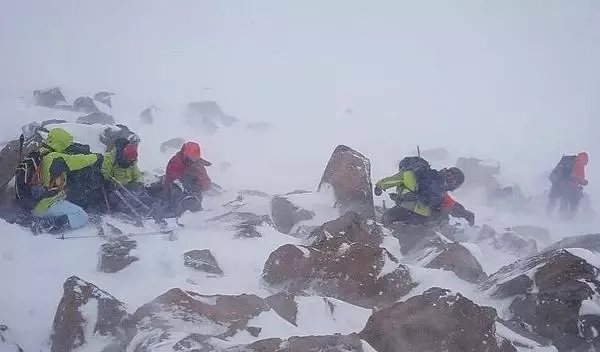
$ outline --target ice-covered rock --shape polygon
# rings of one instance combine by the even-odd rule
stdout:
[[[371,178],[371,168],[369,159],[355,150],[345,145],[338,145],[332,154],[326,167],[318,187],[319,191],[327,185],[333,188],[336,200],[336,205],[340,210],[340,216],[349,211],[354,211],[358,213],[363,217],[371,219],[375,217]]]
[[[77,123],[86,124],[99,124],[112,125],[116,123],[114,117],[103,112],[98,111],[96,112],[92,112],[87,115],[77,118],[76,121]]]
[[[230,126],[239,120],[232,116],[225,114],[220,106],[215,101],[201,101],[199,102],[193,102],[188,104],[185,116],[187,123],[193,126],[198,126],[206,133],[211,134],[217,131],[220,126]]]
[[[100,111],[94,102],[94,101],[91,97],[83,96],[75,99],[72,105],[73,111],[89,113],[100,112]]]
[[[104,104],[110,108],[112,108],[112,96],[116,95],[115,94],[110,92],[103,91],[101,92],[97,92],[94,96],[94,100],[95,100]]]
[[[52,352],[68,352],[75,351],[86,344],[95,346],[97,351],[124,351],[130,336],[134,333],[133,325],[130,320],[131,316],[127,312],[122,302],[90,283],[86,282],[75,276],[71,276],[64,282],[64,292],[55,315],[50,339]]]
[[[172,138],[162,143],[161,144],[160,149],[161,153],[164,153],[170,150],[175,151],[179,151],[185,142],[184,138],[180,138],[176,137],[178,138]]]
[[[219,275],[223,275],[223,271],[220,267],[215,257],[210,250],[206,249],[201,250],[195,250],[189,251],[184,254],[184,265],[192,268],[196,270],[203,271],[207,273]]]
[[[35,104],[39,106],[48,107],[54,107],[59,104],[66,104],[67,102],[65,97],[59,87],[55,87],[49,89],[37,90],[33,92],[33,96],[35,100]]]

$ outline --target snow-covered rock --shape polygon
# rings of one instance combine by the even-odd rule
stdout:
[[[67,102],[65,97],[62,92],[60,87],[55,87],[49,89],[37,90],[33,92],[33,96],[35,100],[36,105],[46,107],[55,107],[56,105],[61,103],[66,104]]]
[[[600,234],[587,234],[589,235],[584,235],[567,237],[555,243],[550,245],[542,250],[542,252],[552,251],[557,249],[566,248],[581,248],[589,250],[595,252],[600,253]]]
[[[332,154],[325,169],[318,188],[320,190],[327,187],[332,187],[335,195],[336,205],[339,209],[341,215],[349,211],[354,211],[366,218],[373,219],[375,215],[373,195],[371,179],[371,169],[370,160],[355,150],[345,145],[338,145]]]
[[[116,94],[111,92],[101,91],[103,92],[98,92],[93,96],[94,100],[100,102],[104,104],[110,108],[112,108],[112,97]]]
[[[196,270],[203,271],[207,273],[219,275],[223,275],[223,271],[220,267],[216,259],[210,250],[206,249],[201,250],[195,250],[189,251],[184,254],[184,265],[192,268]]]
[[[372,220],[363,218],[357,213],[353,211],[349,211],[337,219],[328,222],[313,231],[308,238],[312,244],[311,246],[318,249],[323,245],[327,246],[329,240],[336,239],[346,243],[354,243],[365,244],[373,246],[379,246],[383,240],[383,233],[381,227]]]
[[[287,234],[289,234],[295,225],[303,221],[312,219],[316,215],[312,211],[300,208],[291,201],[286,196],[274,196],[271,201],[271,215],[274,223],[278,231]]]
[[[72,106],[74,111],[80,112],[91,113],[98,112],[100,111],[94,102],[94,101],[91,97],[83,96],[82,96],[75,99]]]
[[[51,337],[51,352],[69,352],[78,350],[82,346],[92,347],[98,351],[123,351],[133,330],[129,316],[122,302],[90,283],[86,282],[75,276],[67,278],[63,286],[64,292],[55,314]]]
[[[123,269],[132,263],[140,259],[136,256],[129,253],[137,247],[137,243],[136,241],[125,236],[121,236],[112,239],[108,242],[101,245],[98,268],[99,271],[109,273],[115,273]]]
[[[172,138],[162,143],[161,142],[160,149],[161,153],[164,153],[170,150],[177,151],[179,151],[185,142],[184,138],[180,138],[176,137],[177,138]]]
[[[238,121],[238,118],[225,114],[220,106],[214,101],[201,101],[199,102],[193,102],[188,104],[185,115],[187,123],[193,126],[199,126],[206,134],[213,134],[222,126],[227,127]]]
[[[114,117],[103,112],[97,111],[96,112],[92,112],[87,115],[77,118],[76,121],[77,123],[86,124],[97,124],[112,125],[116,123]]]
[[[591,330],[600,328],[597,324],[600,311],[596,309],[583,309],[587,307],[595,307],[599,304],[597,291],[600,286],[598,279],[599,269],[580,257],[561,249],[523,259],[502,268],[479,287],[492,297],[503,299],[510,298],[510,318],[515,321],[526,324],[532,332],[550,340],[560,350],[584,350],[597,343],[597,335],[592,337]],[[587,336],[582,335],[583,330],[590,332]]]
[[[453,352],[476,351],[487,352],[516,351],[515,347],[500,346],[496,337],[496,312],[494,308],[490,307],[479,306],[459,293],[453,294],[449,291],[435,286],[422,294],[377,311],[370,317],[364,329],[360,332],[360,336],[378,351],[419,352],[423,351],[438,352]]]
[[[263,280],[274,287],[281,288],[291,292],[297,292],[307,290],[337,298],[362,307],[384,306],[393,303],[409,292],[415,285],[412,281],[409,270],[385,249],[377,245],[381,239],[368,233],[361,236],[350,234],[354,223],[348,220],[354,217],[349,213],[328,225],[336,228],[335,224],[350,225],[347,238],[342,232],[345,226],[338,226],[337,236],[327,236],[325,228],[322,232],[326,235],[321,237],[310,246],[292,245],[285,245],[272,252],[264,266]],[[375,241],[362,243],[356,240]]]

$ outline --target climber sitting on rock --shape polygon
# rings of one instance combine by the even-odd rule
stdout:
[[[384,226],[388,227],[395,221],[411,224],[424,225],[438,222],[450,215],[454,217],[466,219],[470,225],[474,224],[474,213],[465,209],[462,205],[454,200],[448,193],[455,190],[463,184],[465,178],[461,170],[455,167],[438,170],[432,169],[424,159],[417,157],[408,157],[401,162],[399,172],[393,176],[381,179],[376,184],[374,192],[378,197],[384,190],[394,187],[398,188],[396,193],[389,196],[395,201],[396,205],[386,211],[383,217]]]
[[[116,211],[135,215],[139,218],[143,218],[148,215],[155,201],[149,197],[142,182],[142,174],[137,164],[138,158],[138,144],[126,138],[117,138],[114,143],[114,148],[104,155],[104,161],[102,165],[102,175],[106,182],[106,191],[108,195],[108,200],[111,211]]]
[[[170,160],[167,167],[162,186],[163,190],[163,197],[167,200],[169,211],[177,216],[187,210],[194,211],[198,211],[202,209],[203,192],[208,191],[211,187],[211,180],[207,173],[206,167],[212,164],[201,157],[201,149],[199,143],[188,141],[182,147]]]
[[[100,154],[66,154],[65,150],[73,144],[73,136],[63,129],[56,128],[49,131],[45,144],[39,151],[40,160],[39,167],[31,170],[33,174],[39,172],[37,177],[26,177],[24,182],[18,182],[17,190],[23,194],[23,198],[35,199],[36,203],[32,211],[35,218],[32,227],[33,232],[37,234],[42,232],[57,233],[70,229],[75,229],[85,226],[88,222],[88,215],[84,209],[66,200],[67,178],[67,173],[90,167],[99,167],[104,157]]]

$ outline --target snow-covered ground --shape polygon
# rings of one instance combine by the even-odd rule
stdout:
[[[489,157],[502,163],[502,177],[520,184],[527,195],[540,196],[549,186],[544,176],[564,153],[589,152],[588,189],[594,201],[600,199],[596,155],[600,155],[597,93],[600,86],[600,32],[596,15],[600,12],[599,2],[515,1],[488,3],[383,1],[265,1],[241,3],[182,1],[175,4],[159,1],[97,2],[27,0],[12,3],[0,12],[0,142],[15,138],[23,124],[57,117],[73,122],[82,114],[31,106],[31,91],[61,85],[69,100],[102,90],[115,91],[112,110],[98,105],[141,136],[140,167],[150,172],[164,167],[174,150],[161,153],[160,143],[175,137],[200,141],[204,157],[213,163],[208,174],[228,192],[206,200],[209,212],[187,218],[190,223],[173,242],[158,236],[139,237],[136,253],[141,259],[115,275],[96,271],[99,238],[57,240],[50,236],[34,236],[17,226],[0,224],[0,323],[9,326],[8,334],[28,352],[45,349],[64,280],[74,274],[112,293],[132,311],[174,286],[205,294],[253,293],[264,298],[272,293],[261,284],[260,276],[269,253],[285,243],[301,244],[300,240],[264,226],[262,239],[235,239],[223,224],[204,222],[242,189],[251,189],[276,194],[302,189],[314,191],[332,151],[340,143],[354,148],[371,159],[373,180],[392,174],[399,159],[415,148],[446,146],[452,157],[440,164],[453,164],[458,156]],[[341,301],[335,315],[327,314],[327,305],[319,298],[307,297],[300,300],[298,326],[277,324],[278,318],[263,314],[253,324],[264,327],[261,337],[360,332],[371,312]],[[476,223],[500,229],[517,225],[536,225],[550,229],[550,243],[568,236],[599,232],[600,224],[596,219],[565,223],[542,215],[520,214],[489,208],[473,194],[457,192],[457,199],[476,213]],[[242,122],[211,135],[186,125],[183,116],[187,102],[213,100]],[[408,296],[420,294],[432,286],[447,287],[485,305],[495,305],[501,317],[507,307],[489,299],[450,272],[411,266],[411,273],[419,284]],[[183,266],[183,252],[210,247],[226,275],[210,278]],[[485,243],[466,243],[488,275],[518,258]],[[151,105],[159,106],[153,126],[141,123],[138,114]],[[319,208],[315,225],[332,218],[325,199],[306,208]],[[101,149],[89,127],[75,137],[97,150]],[[244,127],[245,122],[269,122],[269,131],[252,131]],[[397,244],[388,238],[384,244],[394,255],[400,251]],[[251,336],[237,335],[235,343],[252,342]],[[94,234],[90,228],[73,232],[72,236]],[[598,259],[592,253],[580,252],[591,263]]]

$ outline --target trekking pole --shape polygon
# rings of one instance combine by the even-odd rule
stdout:
[[[145,210],[149,211],[153,210],[145,204],[132,192],[128,189],[121,183],[112,176],[110,176],[111,180],[116,184],[133,199],[141,205]]]
[[[107,208],[107,212],[110,213],[111,213],[111,209],[106,192],[106,189],[104,185],[102,185],[101,190],[102,188],[103,197]]]
[[[117,196],[132,212],[138,219],[138,221],[141,221],[143,218],[135,209],[125,198],[118,190],[115,190],[114,192]]]
[[[417,151],[418,157],[421,157],[420,150],[420,148],[418,144],[417,145]]]

